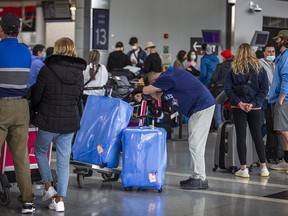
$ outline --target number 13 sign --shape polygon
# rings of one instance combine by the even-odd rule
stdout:
[[[108,41],[109,31],[109,10],[105,9],[93,9],[93,35],[92,33],[93,41],[93,49],[108,50],[108,45],[109,39]]]

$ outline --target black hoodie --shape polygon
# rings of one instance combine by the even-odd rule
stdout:
[[[121,69],[126,66],[131,64],[129,57],[121,51],[115,51],[111,53],[110,52],[108,59],[107,65],[107,69],[108,71],[112,71],[114,69]]]
[[[67,56],[57,55],[52,55],[45,60],[45,64],[41,69],[37,78],[35,85],[32,86],[31,100],[33,111],[37,112],[31,122],[41,129],[49,132],[60,133],[71,133],[77,131],[80,127],[80,117],[78,107],[82,94],[84,86],[83,70],[86,70],[86,63],[84,59]]]
[[[209,82],[208,87],[211,93],[214,97],[215,98],[220,94],[223,89],[224,91],[224,85],[225,79],[228,73],[231,69],[231,66],[232,60],[227,60],[217,65],[215,70]]]

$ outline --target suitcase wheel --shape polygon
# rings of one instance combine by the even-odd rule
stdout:
[[[162,188],[162,187],[156,191],[160,192],[158,193],[161,193],[163,191]]]
[[[78,172],[77,177],[78,188],[82,188],[83,187],[83,183],[84,177],[83,173],[79,173]]]
[[[124,187],[124,190],[127,191],[132,191],[133,189],[133,187]]]
[[[0,204],[4,206],[6,206],[10,203],[11,199],[10,196],[11,196],[10,192],[10,188],[8,187],[3,187],[2,189],[4,190],[0,192]]]
[[[109,173],[101,173],[103,179],[106,180],[110,180],[112,178],[113,174],[114,173],[107,172]]]

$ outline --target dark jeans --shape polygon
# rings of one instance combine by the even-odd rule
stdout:
[[[261,133],[261,110],[251,110],[251,111],[247,113],[242,110],[239,108],[236,108],[232,109],[236,132],[237,140],[237,149],[240,162],[241,165],[246,165],[247,150],[246,141],[246,133],[247,121],[249,126],[249,127],[256,149],[260,162],[261,163],[265,163],[265,149]],[[252,147],[248,150],[252,151]]]

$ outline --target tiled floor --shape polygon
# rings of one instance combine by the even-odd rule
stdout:
[[[258,176],[259,168],[255,166],[249,180],[238,178],[232,174],[219,170],[213,172],[214,147],[216,138],[216,133],[211,133],[207,142],[206,159],[206,169],[210,187],[208,190],[188,191],[180,189],[179,181],[189,177],[189,169],[190,159],[187,141],[185,141],[186,130],[184,128],[184,140],[180,141],[167,141],[168,153],[168,160],[166,176],[166,183],[163,187],[163,192],[159,193],[152,189],[142,190],[135,189],[129,192],[124,191],[121,185],[121,181],[110,183],[103,183],[100,173],[94,173],[92,177],[84,179],[83,189],[79,189],[77,185],[76,175],[72,172],[73,167],[71,167],[71,172],[67,198],[65,203],[66,209],[65,213],[57,213],[48,209],[48,203],[42,203],[40,197],[42,191],[35,189],[34,191],[37,197],[36,202],[37,209],[34,215],[98,216],[144,216],[148,215],[163,216],[216,216],[221,215],[225,216],[236,215],[255,216],[288,215],[288,175],[284,172],[271,171],[271,176],[268,178],[262,178]],[[0,216],[6,216],[19,215],[20,210],[20,206],[16,199],[18,195],[18,188],[14,185],[11,191],[11,204],[7,207],[0,206]],[[52,160],[53,167],[56,160]]]

